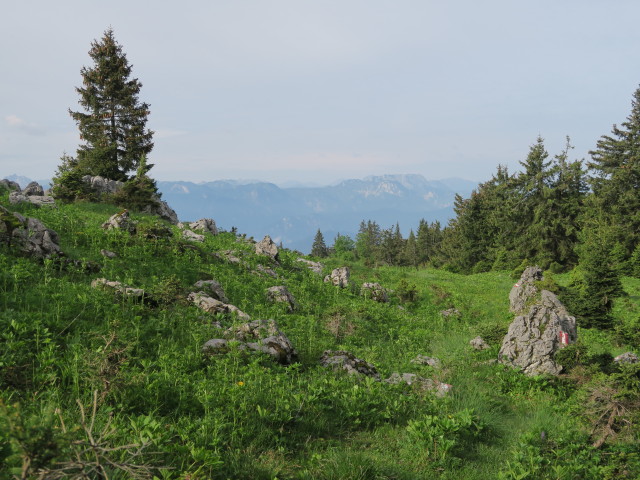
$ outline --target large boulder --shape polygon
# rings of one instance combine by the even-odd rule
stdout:
[[[517,314],[522,313],[535,297],[538,293],[538,289],[536,283],[543,279],[543,272],[541,268],[536,266],[530,266],[525,269],[520,278],[514,285],[511,290],[509,295],[510,307],[510,311]]]
[[[59,246],[60,241],[57,232],[46,227],[40,220],[33,218],[26,218],[19,214],[10,212],[0,205],[0,241],[8,244],[15,245],[20,251],[29,256],[37,258],[48,258],[64,255]]]
[[[277,262],[279,259],[279,252],[277,246],[268,234],[260,242],[256,243],[255,248],[256,254],[266,256]]]
[[[200,242],[201,243],[205,241],[205,239],[204,235],[198,234],[190,230],[183,230],[182,235],[183,239],[190,241],[196,242]]]
[[[346,288],[349,284],[350,272],[348,267],[340,267],[333,270],[330,275],[328,275],[324,278],[324,282],[329,283],[342,288]]]
[[[270,302],[275,303],[283,303],[287,305],[289,312],[293,312],[298,306],[296,301],[292,294],[288,290],[285,286],[274,286],[267,289],[267,298]]]
[[[20,185],[17,182],[6,179],[2,179],[1,181],[0,179],[0,186],[1,186],[11,191],[21,191]]]
[[[98,195],[107,194],[112,194],[117,192],[124,186],[124,182],[109,179],[101,176],[96,176],[86,175],[82,177],[82,181],[88,184],[94,192],[95,191]]]
[[[44,191],[43,187],[39,184],[37,182],[33,181],[34,182],[31,182],[23,189],[21,193],[26,196],[42,196],[44,195]]]
[[[177,225],[179,222],[177,214],[168,204],[166,201],[160,200],[160,197],[156,197],[154,205],[149,205],[143,209],[143,213],[147,213],[159,216],[161,219],[165,220],[174,225]]]
[[[577,333],[575,317],[569,315],[565,307],[553,293],[542,289],[538,299],[528,298],[526,303],[531,303],[528,308],[523,307],[526,311],[516,317],[510,326],[507,334],[504,338],[498,357],[500,362],[521,369],[526,375],[538,375],[545,374],[558,375],[563,367],[555,362],[554,355],[556,351],[577,340]]]
[[[320,364],[323,366],[332,368],[334,370],[343,370],[352,375],[361,375],[371,377],[377,380],[380,380],[380,376],[374,365],[370,363],[358,358],[350,352],[341,350],[337,351],[332,351],[328,350],[324,351],[320,359]]]

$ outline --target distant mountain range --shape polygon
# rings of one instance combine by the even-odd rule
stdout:
[[[429,181],[420,174],[374,176],[358,179],[345,180],[335,185],[319,187],[280,187],[272,183],[225,180],[202,183],[182,181],[157,181],[163,199],[177,212],[180,220],[194,220],[205,217],[214,219],[219,228],[229,230],[235,226],[239,232],[259,239],[268,234],[279,244],[308,253],[317,230],[321,230],[329,247],[338,233],[350,236],[355,239],[361,220],[374,220],[383,228],[393,227],[398,222],[405,237],[412,227],[415,231],[421,218],[431,222],[438,220],[444,225],[454,216],[453,203],[456,192],[467,198],[478,183],[457,178]],[[8,177],[24,186],[30,179],[13,175]]]

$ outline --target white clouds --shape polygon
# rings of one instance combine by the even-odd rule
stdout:
[[[22,119],[15,115],[9,115],[5,117],[5,124],[12,129],[19,131],[28,135],[37,136],[41,136],[45,134],[45,130],[36,124],[28,122]]]

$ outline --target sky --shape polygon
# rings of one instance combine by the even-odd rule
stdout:
[[[111,27],[141,84],[140,100],[151,104],[147,126],[155,132],[151,176],[159,180],[213,181],[223,179],[253,179],[283,184],[327,184],[343,179],[385,174],[418,173],[431,180],[456,177],[477,181],[488,180],[500,163],[515,172],[538,136],[542,136],[551,156],[561,153],[568,135],[574,148],[569,158],[585,159],[600,137],[609,134],[613,125],[622,123],[630,113],[632,95],[640,83],[640,28],[640,3],[636,0],[447,0],[194,0],[145,2],[80,0],[23,0],[3,4],[0,29],[0,177],[15,173],[39,180],[52,177],[64,152],[74,155],[80,142],[78,129],[67,111],[80,109],[75,88],[81,84],[80,68],[91,65],[89,45]]]

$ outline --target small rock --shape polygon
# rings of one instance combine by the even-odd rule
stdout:
[[[438,368],[442,365],[439,359],[423,355],[418,355],[417,357],[412,360],[411,359],[411,363],[430,366],[434,368]]]
[[[478,336],[474,338],[469,342],[472,347],[476,350],[485,350],[490,348],[490,346],[479,336]]]
[[[401,373],[395,372],[389,377],[383,381],[390,384],[397,384],[404,383],[408,385],[417,385],[421,390],[434,392],[436,396],[441,397],[445,396],[449,392],[452,387],[451,385],[422,377],[412,373]]]
[[[635,364],[639,362],[640,361],[639,356],[632,352],[626,352],[624,353],[619,355],[614,358],[614,363],[623,364]]]
[[[462,314],[461,313],[458,309],[454,308],[450,308],[440,312],[441,315],[445,318],[450,318],[448,317],[455,318],[460,318]]]
[[[267,298],[270,302],[279,303],[283,303],[287,304],[289,312],[293,312],[298,306],[296,301],[292,294],[288,290],[285,286],[274,286],[267,289]]]
[[[225,353],[229,350],[228,341],[224,339],[211,339],[203,345],[202,349],[204,353]]]
[[[208,313],[234,314],[239,318],[245,320],[250,320],[250,316],[242,311],[234,305],[228,304],[208,296],[201,292],[193,292],[188,295],[188,300],[192,302],[202,310]]]
[[[106,222],[102,224],[102,228],[108,230],[114,229],[121,230],[125,231],[131,234],[135,234],[137,229],[136,222],[132,221],[128,211],[124,209],[124,211],[115,214],[109,218]]]
[[[118,256],[116,253],[105,249],[101,249],[100,252],[103,257],[111,259],[119,257]]]
[[[200,231],[212,234],[213,235],[218,235],[218,230],[214,220],[209,218],[203,218],[189,224],[189,229],[196,231]]]
[[[321,275],[324,268],[324,267],[321,263],[317,262],[316,262],[302,258],[298,258],[297,261],[303,263],[305,263],[308,269],[317,274]]]
[[[323,354],[320,360],[320,365],[327,367],[331,367],[335,370],[345,370],[348,374],[352,375],[354,374],[368,376],[380,381],[380,376],[375,366],[370,363],[356,357],[352,353],[345,351],[332,351],[326,350]]]
[[[228,303],[229,301],[221,285],[218,281],[214,280],[200,280],[194,284],[195,291],[203,291],[213,296],[213,298],[225,303]]]
[[[330,275],[327,275],[324,280],[325,283],[331,283],[335,286],[342,288],[346,288],[349,284],[350,274],[348,267],[340,267],[333,270]]]
[[[290,341],[279,329],[275,321],[271,320],[256,320],[238,327],[232,328],[227,331],[227,335],[232,335],[235,339],[245,343],[246,348],[268,354],[281,364],[288,365],[297,361],[297,352]],[[254,342],[250,340],[258,340]]]
[[[145,291],[142,289],[130,287],[125,285],[118,281],[110,281],[105,278],[99,278],[92,281],[91,287],[96,288],[101,288],[110,289],[117,293],[129,297],[137,299],[143,299],[145,296]]]
[[[385,289],[378,283],[364,283],[361,288],[361,294],[366,297],[380,303],[388,303],[388,295]]]
[[[185,240],[197,242],[203,242],[206,240],[205,239],[204,235],[198,234],[190,230],[185,230],[182,232],[182,236]]]

